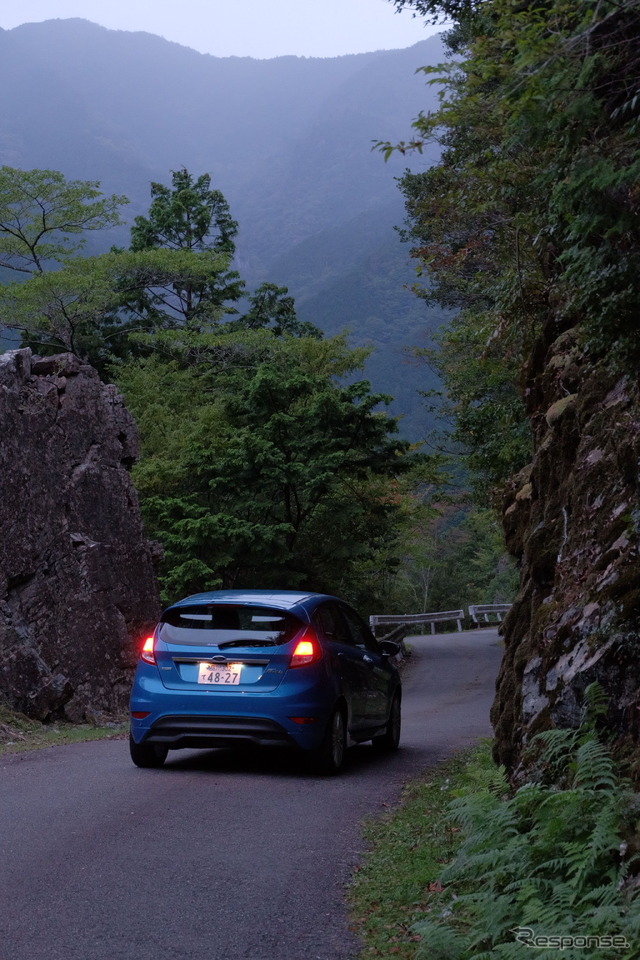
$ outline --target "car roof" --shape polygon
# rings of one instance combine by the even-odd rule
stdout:
[[[292,609],[312,600],[317,602],[322,599],[329,598],[329,595],[308,591],[281,590],[267,589],[228,589],[211,591],[191,595],[172,605],[174,607],[216,603],[251,604],[275,607],[285,609]]]

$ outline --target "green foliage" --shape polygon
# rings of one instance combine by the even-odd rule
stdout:
[[[511,560],[506,556],[504,542],[498,519],[492,510],[440,502],[436,494],[444,481],[441,473],[434,476],[434,488],[430,490],[420,483],[411,493],[412,504],[407,525],[401,532],[398,544],[394,544],[394,553],[399,559],[389,597],[391,612],[406,613],[456,609],[465,604],[476,603],[510,602],[517,590],[518,574]]]
[[[0,169],[0,267],[28,274],[44,271],[57,264],[66,263],[79,252],[85,242],[84,231],[103,229],[121,223],[118,208],[129,201],[123,196],[102,197],[97,181],[67,181],[59,171],[45,170],[21,170],[3,165]]]
[[[448,809],[454,786],[475,781],[481,766],[493,767],[488,746],[477,761],[479,750],[459,752],[428,770],[424,775],[404,785],[401,803],[365,825],[366,850],[353,876],[348,893],[353,925],[364,946],[358,960],[374,957],[386,960],[394,956],[400,960],[414,960],[420,937],[412,928],[414,921],[423,916],[428,904],[440,888],[438,878],[443,864],[450,861],[458,847],[460,834],[449,822]]]
[[[530,450],[523,398],[531,415],[532,395],[523,395],[532,366],[537,369],[550,343],[566,328],[578,327],[585,349],[607,357],[610,364],[635,371],[638,357],[637,308],[640,255],[637,184],[639,179],[637,70],[638,0],[583,0],[542,0],[535,4],[497,0],[463,3],[398,0],[397,7],[412,7],[425,16],[441,14],[455,18],[455,36],[449,40],[456,59],[424,72],[443,89],[440,110],[416,118],[413,141],[379,145],[384,153],[421,149],[435,140],[444,148],[440,164],[420,174],[406,174],[402,183],[407,205],[408,231],[420,274],[428,275],[424,298],[461,310],[455,324],[440,337],[441,357],[437,362],[451,402],[455,437],[469,447],[480,490],[485,491],[522,465]]]
[[[212,276],[220,277],[229,264],[225,255],[202,252],[157,250],[153,249],[138,252],[116,251],[93,258],[76,258],[59,270],[37,274],[24,283],[10,284],[0,290],[0,302],[12,328],[22,333],[24,343],[42,354],[69,351],[93,363],[101,372],[112,357],[123,356],[136,352],[136,343],[130,334],[156,329],[161,315],[167,327],[177,323],[187,296],[186,288],[212,284]],[[201,301],[191,314],[200,324],[215,325],[223,316],[223,307],[217,303]]]
[[[297,316],[294,298],[290,296],[287,287],[281,287],[269,282],[263,282],[249,299],[250,307],[244,316],[235,320],[230,320],[227,326],[227,330],[244,329],[249,330],[270,328],[277,337],[287,334],[297,336],[306,336],[321,339],[323,335],[320,329],[308,321],[300,321]]]
[[[253,331],[195,335],[186,331],[168,333],[156,340],[153,356],[115,367],[116,378],[140,427],[144,455],[134,474],[148,531],[166,548],[162,579],[165,601],[204,588],[254,585],[310,588],[338,592],[362,603],[369,588],[360,575],[361,565],[373,558],[379,545],[394,541],[397,509],[390,484],[408,468],[407,444],[394,437],[395,422],[375,408],[387,399],[371,393],[367,382],[339,386],[334,380],[354,370],[363,360],[363,351],[348,351],[342,338],[277,337],[272,331]]]
[[[640,928],[640,914],[632,871],[638,869],[637,859],[627,855],[627,841],[638,813],[636,799],[617,771],[616,764],[595,733],[593,714],[599,704],[598,690],[588,690],[591,714],[579,730],[556,730],[534,739],[534,746],[541,747],[538,761],[549,782],[529,782],[509,797],[506,783],[494,780],[483,789],[474,788],[451,804],[451,818],[462,827],[463,840],[455,859],[443,872],[439,881],[444,887],[437,917],[435,904],[427,918],[415,926],[423,939],[418,956],[462,960],[521,957],[523,944],[515,939],[518,929],[527,928],[538,936],[625,937],[629,947],[615,956],[633,957]],[[584,957],[584,948],[567,946],[562,955],[569,958]],[[611,949],[592,947],[588,956],[600,958],[611,955]]]
[[[379,410],[390,398],[372,393],[366,381],[338,386],[340,378],[352,378],[369,351],[348,350],[342,337],[327,341],[313,324],[299,321],[288,289],[265,281],[248,300],[244,315],[237,309],[245,286],[229,266],[237,227],[221,194],[211,189],[208,174],[195,179],[185,169],[173,173],[171,188],[153,183],[150,216],[136,218],[130,250],[115,249],[96,258],[60,257],[60,269],[36,272],[26,283],[4,286],[0,300],[15,329],[41,354],[69,350],[117,378],[139,423],[144,456],[135,473],[148,531],[162,542],[165,550],[162,585],[167,602],[206,585],[284,585],[331,590],[359,602],[383,595],[390,578],[383,565],[393,566],[392,552],[403,511],[393,484],[408,469],[407,444],[397,439],[395,420]],[[63,191],[73,192],[61,174],[42,173]],[[88,222],[98,225],[97,207]]]
[[[220,191],[211,189],[211,177],[206,173],[196,179],[185,169],[172,172],[172,188],[155,182],[151,184],[151,203],[148,217],[137,216],[131,232],[131,250],[138,253],[162,249],[169,263],[178,254],[188,265],[191,255],[197,256],[201,269],[198,276],[191,275],[188,269],[176,277],[171,284],[156,286],[152,283],[143,283],[125,305],[133,317],[139,319],[145,329],[166,329],[185,325],[197,330],[204,330],[224,312],[236,313],[234,304],[240,299],[244,286],[237,272],[228,270],[229,262],[235,251],[234,239],[239,226],[231,216],[228,204]]]
[[[211,190],[211,179],[209,174],[204,174],[195,179],[186,169],[172,172],[172,189],[160,183],[151,182],[151,203],[148,217],[136,216],[131,236],[131,249],[135,251],[161,247],[194,251],[211,250],[232,255],[235,251],[234,239],[238,230],[238,224],[231,216],[228,204],[220,190]]]
[[[436,333],[434,347],[415,349],[415,355],[428,363],[446,386],[446,391],[433,392],[425,394],[432,406],[440,432],[454,460],[464,459],[469,485],[477,503],[484,504],[505,479],[523,468],[531,459],[533,448],[530,427],[516,379],[517,366],[512,357],[510,363],[505,362],[504,345],[489,343],[485,315],[476,315],[471,311],[462,311]]]
[[[102,256],[83,258],[72,255],[80,249],[84,238],[69,240],[83,229],[98,229],[116,221],[115,206],[125,198],[98,199],[97,184],[66,181],[60,173],[48,171],[21,172],[4,168],[6,192],[6,257],[27,262],[32,258],[34,274],[25,283],[11,283],[0,289],[0,306],[9,328],[21,332],[23,343],[43,354],[69,350],[91,363],[103,374],[113,359],[146,355],[155,348],[153,342],[136,336],[186,327],[197,334],[227,324],[229,331],[269,328],[277,335],[322,337],[316,326],[297,320],[294,301],[287,289],[265,281],[248,300],[247,311],[241,315],[238,306],[244,294],[244,283],[230,266],[237,226],[221,193],[210,188],[209,174],[196,179],[185,169],[172,173],[172,189],[153,182],[149,218],[136,217],[130,250],[113,249]],[[21,203],[14,198],[24,195],[33,199]],[[60,269],[44,271],[56,260]],[[37,211],[41,211],[40,233],[37,229]],[[21,229],[18,236],[10,216]],[[49,239],[60,234],[59,243]]]
[[[392,0],[398,11],[412,7],[421,15],[435,23],[451,20],[459,20],[470,15],[484,0]]]

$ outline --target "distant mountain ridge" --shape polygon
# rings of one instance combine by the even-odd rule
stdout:
[[[213,185],[224,193],[240,226],[237,261],[240,272],[252,286],[265,278],[289,287],[296,298],[301,316],[334,333],[348,326],[356,342],[385,343],[385,356],[374,359],[368,369],[376,388],[395,394],[394,386],[401,378],[405,396],[393,412],[406,414],[408,433],[420,434],[420,405],[414,387],[423,386],[424,370],[398,369],[402,347],[423,337],[429,321],[423,305],[405,288],[414,275],[393,227],[403,220],[402,200],[394,180],[408,164],[397,156],[388,165],[370,148],[374,139],[406,139],[412,118],[435,102],[435,94],[416,69],[443,59],[440,37],[431,37],[411,48],[323,59],[284,57],[269,60],[212,57],[149,34],[109,30],[81,19],[44,21],[0,31],[0,82],[5,92],[0,130],[0,163],[23,168],[40,167],[59,169],[68,177],[100,180],[105,192],[125,193],[132,201],[124,213],[128,221],[148,209],[150,180],[169,181],[170,171],[185,166],[194,174],[211,173]],[[128,242],[128,229],[100,237],[100,249]],[[435,149],[411,162],[415,168],[435,160]],[[407,377],[415,383],[407,394]]]

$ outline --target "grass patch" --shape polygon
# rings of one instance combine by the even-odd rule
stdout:
[[[6,705],[0,704],[0,756],[45,747],[105,738],[121,739],[126,733],[128,725],[124,722],[114,722],[103,725],[83,724],[73,724],[66,722],[41,723],[9,709]]]
[[[455,792],[475,784],[477,763],[484,762],[489,752],[488,745],[458,753],[429,772],[426,778],[411,782],[404,789],[401,806],[384,817],[366,825],[365,836],[369,849],[355,873],[348,893],[353,929],[364,944],[360,960],[378,957],[412,960],[416,957],[421,938],[413,928],[440,898],[441,889],[438,879],[443,869],[454,857],[460,842],[459,830],[447,819],[447,808]]]

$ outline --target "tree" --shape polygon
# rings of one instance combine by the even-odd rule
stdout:
[[[107,197],[102,196],[97,181],[69,181],[58,171],[36,169],[25,171],[3,165],[0,169],[0,267],[27,274],[42,273],[53,266],[68,263],[82,248],[86,241],[85,231],[103,229],[120,223],[119,207],[129,202],[126,197],[114,195]]]
[[[362,601],[363,585],[355,568],[384,541],[393,541],[397,508],[390,481],[408,468],[407,445],[394,436],[396,422],[375,408],[387,399],[372,393],[365,382],[340,387],[333,379],[351,373],[362,360],[362,351],[348,351],[342,338],[327,340],[276,335],[270,330],[194,335],[185,331],[164,335],[165,353],[118,367],[118,382],[140,425],[144,457],[134,473],[148,530],[164,544],[165,558],[162,578],[165,600],[204,586],[286,586],[335,591]]]
[[[201,256],[204,263],[210,257],[211,269],[209,275],[198,280],[188,276],[175,281],[170,288],[164,287],[158,289],[148,284],[140,288],[139,295],[128,302],[128,310],[148,327],[168,328],[184,324],[200,331],[212,323],[212,314],[219,319],[221,312],[236,313],[235,303],[240,299],[244,286],[237,272],[227,269],[235,251],[234,239],[239,226],[231,216],[228,204],[220,191],[211,189],[211,177],[206,173],[195,179],[185,168],[172,172],[172,188],[156,182],[151,184],[151,202],[148,217],[137,216],[131,232],[131,250],[135,252],[162,249],[176,253],[187,251]],[[221,270],[221,261],[227,265]]]
[[[205,174],[196,179],[185,169],[172,173],[172,188],[152,182],[149,217],[136,217],[130,250],[114,249],[98,257],[84,258],[77,256],[85,240],[80,231],[107,226],[117,221],[116,207],[124,198],[98,199],[97,183],[66,181],[61,173],[48,171],[13,171],[5,167],[4,230],[5,265],[32,274],[26,282],[9,284],[0,290],[0,306],[6,326],[22,333],[23,343],[44,354],[68,349],[94,365],[102,375],[113,359],[146,355],[155,348],[153,342],[138,336],[186,328],[197,334],[229,323],[228,330],[271,328],[279,337],[286,334],[322,337],[319,329],[296,319],[294,300],[286,288],[265,282],[247,299],[248,307],[244,316],[238,307],[244,295],[244,283],[230,267],[237,225],[221,192],[210,188],[210,177]]]
[[[133,310],[130,303],[139,301],[146,290],[153,290],[157,301],[174,298],[176,286],[188,284],[201,285],[209,282],[213,271],[223,272],[227,266],[227,256],[199,252],[156,250],[137,252],[115,251],[92,258],[76,258],[58,270],[36,274],[24,283],[9,284],[0,290],[0,304],[8,326],[21,332],[23,343],[44,354],[70,351],[91,363],[102,373],[115,358],[149,352],[154,347],[150,342],[138,343],[136,335],[160,330],[158,323],[145,312]],[[209,303],[206,314],[202,311],[202,322],[214,326],[221,318],[221,308]]]
[[[237,272],[229,269],[234,252],[238,224],[231,216],[229,205],[220,191],[211,189],[211,177],[206,173],[195,179],[189,170],[172,171],[171,188],[159,183],[151,183],[151,201],[148,217],[137,216],[131,234],[131,251],[142,256],[152,250],[164,250],[167,264],[175,257],[190,254],[199,262],[197,276],[187,271],[169,284],[156,286],[151,282],[140,283],[136,296],[126,300],[126,309],[136,329],[165,330],[185,326],[199,333],[225,322],[231,331],[272,327],[278,335],[287,334],[321,336],[314,326],[297,320],[294,301],[286,288],[265,281],[248,299],[249,307],[244,316],[239,313],[239,304],[244,295],[245,285]]]
[[[203,174],[195,180],[186,168],[172,172],[172,189],[157,182],[150,183],[152,200],[148,217],[137,216],[131,234],[131,249],[135,251],[161,247],[177,250],[187,249],[194,251],[213,250],[217,252],[233,255],[235,251],[234,239],[238,231],[238,224],[231,216],[228,204],[220,190],[211,190],[211,179],[209,174]]]
[[[322,338],[322,332],[310,322],[303,322],[297,319],[294,297],[290,296],[287,287],[281,287],[269,282],[263,282],[249,299],[250,307],[244,316],[228,322],[227,330],[241,329],[245,330],[270,328],[276,337],[288,334],[296,336],[308,336],[318,339]]]
[[[579,5],[566,0],[514,3],[509,0],[450,1],[396,0],[397,7],[412,7],[422,14],[459,16],[448,42],[457,58],[425,72],[444,87],[440,110],[414,120],[414,139],[397,146],[403,151],[421,148],[425,141],[436,139],[443,148],[440,164],[421,174],[407,174],[402,183],[407,202],[408,232],[420,272],[429,277],[423,295],[460,311],[452,328],[442,334],[441,370],[457,417],[457,434],[471,449],[483,488],[503,480],[527,458],[527,422],[537,423],[535,375],[549,346],[564,330],[578,329],[583,349],[631,372],[638,366],[637,280],[640,270],[637,187],[640,170],[637,136],[638,0],[587,0]],[[497,428],[497,447],[486,447],[487,427]],[[396,149],[390,144],[380,145],[385,153]]]

